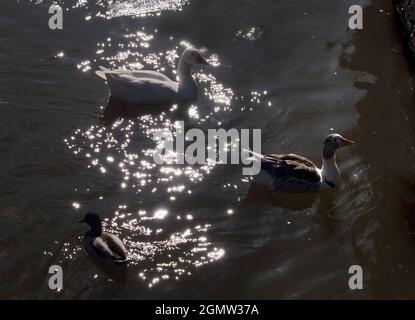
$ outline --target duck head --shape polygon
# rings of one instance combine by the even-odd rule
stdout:
[[[326,136],[324,143],[323,153],[323,157],[326,159],[330,159],[334,157],[336,150],[343,147],[353,145],[355,144],[355,142],[350,140],[343,137],[340,134],[334,133]]]
[[[191,66],[198,64],[205,64],[205,65],[209,64],[202,55],[200,51],[196,49],[192,48],[187,48],[182,54],[181,59],[186,65]]]
[[[93,212],[88,212],[83,219],[82,219],[77,222],[81,223],[85,223],[89,225],[91,230],[90,231],[91,234],[95,236],[101,236],[102,232],[102,223],[100,218],[99,215]]]

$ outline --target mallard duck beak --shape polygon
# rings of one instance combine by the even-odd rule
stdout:
[[[85,218],[83,218],[79,220],[78,219],[78,223],[85,223]]]

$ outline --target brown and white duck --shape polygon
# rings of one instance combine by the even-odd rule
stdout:
[[[119,237],[110,233],[103,231],[101,219],[98,214],[92,212],[88,212],[83,219],[79,220],[80,223],[86,223],[90,226],[90,230],[84,235],[84,247],[87,253],[92,257],[104,262],[118,265],[127,262],[127,251],[123,243]]]
[[[286,193],[313,192],[336,188],[341,182],[340,172],[336,160],[336,151],[340,148],[354,144],[354,142],[343,137],[339,134],[334,133],[327,135],[324,141],[322,167],[320,168],[310,160],[304,157],[294,154],[278,154],[274,153],[263,155],[256,154],[250,151],[255,157],[261,161],[261,171],[254,179],[255,182],[266,187],[272,191]]]

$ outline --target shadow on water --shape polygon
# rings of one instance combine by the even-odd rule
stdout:
[[[122,285],[125,285],[127,281],[127,278],[128,264],[118,265],[117,266],[111,265],[106,264],[96,258],[91,257],[90,259],[92,263],[93,263],[95,267],[103,271],[109,278]]]
[[[355,87],[366,91],[366,96],[355,106],[360,115],[357,126],[353,129],[352,134],[359,143],[355,146],[369,168],[368,173],[373,189],[372,209],[357,218],[353,225],[354,248],[362,266],[366,273],[366,287],[375,298],[414,298],[415,294],[412,284],[415,280],[415,255],[406,253],[415,251],[413,237],[407,231],[405,226],[414,224],[414,197],[411,193],[411,181],[415,175],[414,125],[415,121],[414,97],[413,93],[414,67],[407,62],[413,57],[408,57],[408,52],[402,43],[402,38],[399,28],[398,21],[392,1],[376,1],[366,8],[364,13],[365,21],[364,29],[354,32],[352,39],[344,48],[341,66],[348,69],[373,75],[377,80],[373,82],[356,80]]]
[[[292,212],[301,211],[316,207],[314,218],[316,222],[324,231],[329,233],[333,232],[337,221],[333,214],[335,203],[336,193],[330,190],[325,192],[317,193],[313,192],[307,193],[280,193],[272,192],[266,188],[255,183],[252,183],[249,188],[246,197],[241,200],[241,205],[254,205],[260,203],[266,203],[276,208],[283,208],[291,211]]]
[[[266,188],[257,184],[258,183],[253,182],[250,186],[247,194],[241,203],[250,203],[263,202],[268,203],[276,207],[280,207],[292,210],[303,210],[311,207],[316,200],[318,195],[317,193],[278,193],[272,192]]]
[[[130,104],[112,97],[109,97],[108,101],[102,116],[102,123],[106,126],[112,126],[117,120],[122,119],[136,119],[142,116],[149,115],[156,116],[164,112],[165,113],[170,112],[170,114],[173,118],[182,120],[186,118],[187,114],[187,110],[191,103],[184,103],[173,105],[142,105]]]

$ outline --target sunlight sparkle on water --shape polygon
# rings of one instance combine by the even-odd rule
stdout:
[[[152,133],[166,129],[175,132],[175,124],[169,112],[176,112],[180,107],[176,105],[168,112],[164,112],[158,115],[141,115],[134,118],[119,118],[109,125],[105,125],[98,122],[85,128],[79,128],[65,139],[65,144],[79,159],[83,159],[91,175],[96,179],[103,179],[109,190],[116,190],[103,194],[101,189],[94,199],[103,205],[114,206],[115,210],[105,212],[104,229],[118,235],[125,242],[128,249],[131,264],[136,267],[140,279],[153,286],[167,279],[178,279],[184,276],[189,276],[195,268],[223,257],[224,251],[210,242],[208,232],[210,224],[201,224],[191,208],[182,213],[170,208],[165,204],[175,204],[192,195],[192,186],[203,181],[214,169],[216,164],[213,160],[203,165],[177,165],[173,163],[160,166],[154,163],[153,156],[156,146]],[[99,65],[109,68],[149,69],[162,72],[174,79],[176,75],[176,66],[183,48],[192,44],[185,41],[175,47],[176,40],[166,42],[170,47],[161,51],[154,51],[152,48],[157,32],[149,32],[143,28],[133,32],[129,31],[122,35],[104,36],[93,50],[95,56],[78,63],[79,70],[92,73]],[[222,122],[221,112],[231,111],[234,95],[231,88],[227,88],[216,79],[212,68],[220,66],[220,57],[214,53],[210,54],[203,54],[211,64],[208,70],[196,67],[193,73],[200,86],[200,97],[196,104],[189,107],[188,111],[193,121],[199,124],[212,120],[214,125]],[[162,208],[146,207],[142,196],[166,200]],[[88,186],[91,194],[97,191],[92,186]],[[73,252],[67,259],[76,259]],[[76,249],[80,248],[79,244],[75,244]],[[172,153],[173,158],[179,155]]]

